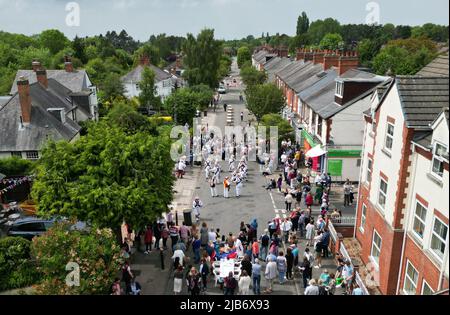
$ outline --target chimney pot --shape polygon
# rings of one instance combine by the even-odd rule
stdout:
[[[24,125],[28,125],[31,121],[31,104],[30,87],[29,82],[25,77],[21,76],[18,80],[17,83],[19,98],[20,105],[21,109],[21,113],[22,121]]]
[[[35,60],[33,60],[32,64],[32,68],[34,72],[35,72],[41,68],[41,63],[39,61]]]

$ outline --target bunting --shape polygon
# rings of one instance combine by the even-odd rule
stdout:
[[[32,182],[33,178],[33,176],[26,176],[24,177],[23,177],[15,179],[4,179],[0,181],[1,184],[6,187],[0,190],[0,197],[10,191],[14,189],[18,186],[21,185],[26,182]]]

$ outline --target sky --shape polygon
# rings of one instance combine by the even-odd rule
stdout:
[[[0,0],[0,30],[28,35],[37,34],[46,29],[57,29],[65,33],[67,37],[96,35],[111,30],[120,31],[124,29],[137,40],[146,41],[153,34],[179,35],[184,36],[188,33],[197,33],[204,28],[214,28],[217,39],[235,39],[253,35],[259,37],[264,32],[293,35],[295,33],[297,17],[302,11],[306,11],[311,21],[332,17],[343,23],[366,23],[375,20],[382,24],[391,23],[398,25],[421,25],[428,22],[449,25],[449,0],[288,0],[79,0],[75,1],[55,0]]]

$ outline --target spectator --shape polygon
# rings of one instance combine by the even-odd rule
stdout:
[[[267,288],[265,291],[265,293],[272,293],[273,291],[273,282],[277,275],[277,266],[276,259],[269,257],[268,256],[269,260],[266,266],[265,273],[265,277],[267,281]]]
[[[181,293],[182,289],[183,275],[183,267],[180,265],[179,265],[176,270],[174,274],[174,294],[176,295],[180,293]]]
[[[285,256],[284,258],[284,253],[281,251],[280,251],[276,260],[277,264],[277,269],[279,277],[279,281],[280,285],[284,284],[287,270],[287,260]]]
[[[247,272],[244,270],[241,275],[239,282],[239,291],[240,295],[249,295],[250,289],[251,279]]]
[[[309,282],[309,286],[305,288],[304,295],[319,295],[319,289],[318,287],[315,279],[311,279]]]
[[[260,295],[260,290],[261,272],[261,265],[259,264],[259,260],[260,259],[256,258],[252,266],[252,275],[253,291],[255,295]]]
[[[286,260],[286,266],[287,264],[286,272],[286,276],[287,280],[293,280],[293,276],[292,271],[294,263],[294,256],[292,252],[292,248],[288,246],[286,256],[285,255]]]
[[[195,267],[192,267],[190,270],[189,274],[187,275],[186,280],[188,288],[188,290],[193,296],[195,295],[199,295],[200,291],[200,276],[198,272]]]
[[[228,277],[225,278],[224,283],[224,289],[225,287],[224,295],[234,295],[235,290],[238,284],[237,285],[237,281],[234,277],[234,275],[232,271],[230,271]]]

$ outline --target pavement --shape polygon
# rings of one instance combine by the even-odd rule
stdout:
[[[193,197],[198,195],[205,205],[201,211],[201,222],[206,222],[209,228],[220,228],[221,234],[238,233],[241,221],[248,223],[255,218],[258,220],[258,238],[266,227],[268,222],[277,216],[286,218],[284,195],[274,190],[270,193],[265,189],[266,179],[260,174],[259,165],[255,162],[249,162],[248,180],[244,184],[240,199],[235,197],[235,186],[232,186],[229,199],[211,197],[209,187],[203,176],[202,169],[198,166],[188,167],[185,178],[176,181],[173,206],[175,211],[179,211],[179,224],[183,220],[181,211],[191,207]],[[173,294],[173,271],[171,265],[171,250],[164,252],[165,269],[161,271],[161,261],[159,252],[154,251],[148,255],[137,253],[133,255],[131,267],[141,285],[143,294]],[[223,110],[223,102],[234,107],[235,125],[248,126],[249,113],[244,103],[239,101],[239,93],[243,91],[236,63],[233,63],[231,76],[237,79],[238,83],[236,86],[230,86],[227,93],[223,95],[220,104],[214,113],[211,109],[207,116],[203,118],[203,123],[216,126],[224,130],[226,122],[226,114]],[[302,278],[298,274],[294,274],[294,280],[288,281],[281,285],[275,282],[272,295],[296,295],[303,294]],[[313,268],[313,277],[317,279],[325,268],[335,273],[336,265],[333,258],[329,258],[322,261],[322,269]],[[207,295],[219,295],[224,293],[218,288],[214,288],[214,282],[211,276],[209,283]],[[299,244],[301,258],[306,247],[305,239],[300,239]],[[228,164],[222,160],[222,167],[224,171],[221,176],[222,181],[227,174]],[[339,189],[336,190],[334,205],[339,207]],[[223,196],[223,186],[218,184],[218,195]],[[265,289],[266,285],[264,277],[261,278],[261,290]],[[313,214],[320,212],[319,206],[313,206]],[[244,112],[244,120],[241,124],[240,111]],[[183,283],[183,294],[187,294],[187,288]],[[343,213],[351,213],[351,207]],[[187,256],[192,255],[192,251],[188,251]],[[331,194],[332,203],[335,194]],[[168,245],[170,249],[170,239]],[[278,177],[278,174],[272,175]],[[339,294],[339,288],[336,293]]]

